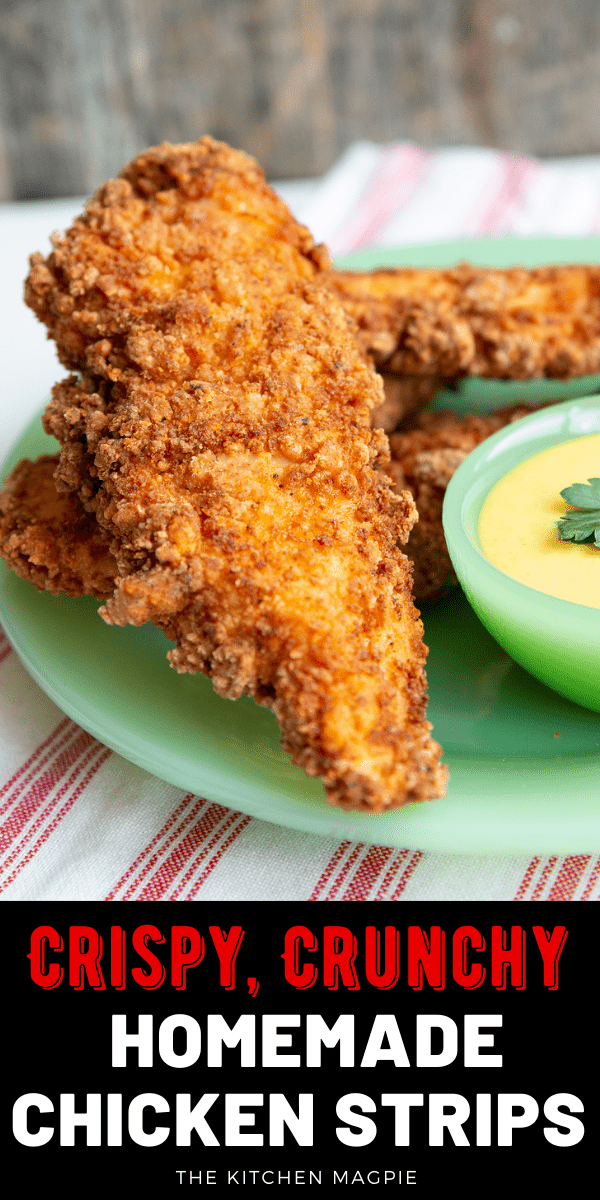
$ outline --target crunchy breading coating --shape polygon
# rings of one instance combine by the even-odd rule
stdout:
[[[101,600],[108,599],[113,590],[117,568],[116,561],[110,552],[107,538],[92,514],[86,513],[77,495],[57,491],[53,477],[58,463],[58,456],[42,456],[35,463],[23,459],[9,476],[0,495],[0,553],[17,574],[31,582],[40,590],[66,594],[72,597],[90,594]]]
[[[385,370],[411,374],[455,376],[466,375],[504,379],[530,379],[544,376],[564,379],[600,372],[600,265],[551,266],[534,268],[484,269],[464,263],[448,270],[398,268],[367,273],[332,272],[332,287],[359,326],[362,345]]]
[[[410,595],[410,569],[396,542],[405,540],[416,515],[410,495],[396,497],[374,465],[388,456],[385,436],[369,429],[369,411],[382,401],[381,382],[356,343],[351,320],[329,291],[325,255],[266,184],[255,161],[206,137],[197,143],[176,147],[165,144],[141,155],[93,198],[46,260],[34,255],[25,298],[54,336],[62,362],[79,372],[56,386],[44,425],[62,444],[58,484],[75,491],[109,536],[119,571],[114,592],[101,612],[109,624],[140,624],[152,618],[177,645],[169,656],[177,670],[207,673],[219,694],[233,699],[245,693],[275,710],[284,746],[309,775],[322,775],[328,800],[351,807],[377,810],[442,794],[446,775],[426,718],[423,631]]]
[[[455,470],[473,449],[497,430],[533,412],[535,407],[521,404],[502,409],[486,416],[467,414],[461,417],[451,411],[421,412],[408,419],[404,428],[391,435],[390,442],[392,461],[384,469],[400,492],[408,488],[415,501],[419,518],[409,537],[407,552],[413,564],[415,597],[422,602],[436,599],[456,584],[457,580],[446,545],[442,523],[442,509],[446,489]]]
[[[8,479],[0,496],[0,554],[11,560],[16,572],[43,590],[66,594],[72,597],[91,594],[102,600],[108,599],[114,589],[117,564],[109,549],[110,537],[87,511],[76,493],[56,490],[54,475],[59,463],[58,456],[43,456],[36,461],[23,460]],[[371,411],[371,426],[390,433],[411,412],[429,401],[444,381],[426,378],[383,375],[384,401]]]

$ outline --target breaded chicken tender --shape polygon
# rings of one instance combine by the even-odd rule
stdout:
[[[55,387],[44,425],[62,444],[56,485],[76,494],[107,536],[118,570],[113,591],[101,612],[108,623],[137,625],[153,619],[176,644],[169,656],[176,670],[207,673],[220,695],[234,699],[245,693],[273,709],[281,727],[283,746],[310,775],[321,775],[330,802],[376,811],[443,794],[446,774],[425,716],[426,689],[422,627],[411,598],[409,564],[396,545],[406,539],[417,514],[408,492],[398,497],[374,466],[388,455],[384,434],[370,429],[370,413],[383,399],[381,382],[358,344],[351,319],[329,290],[326,255],[267,185],[255,161],[209,138],[184,146],[163,145],[141,155],[98,192],[46,260],[34,255],[25,299],[48,327],[62,362],[75,373]]]
[[[600,266],[583,265],[501,269],[482,269],[465,263],[448,270],[398,268],[364,273],[344,272],[332,273],[332,287],[359,326],[361,342],[377,364],[404,375],[473,376],[523,380],[540,377],[567,378],[600,372]]]
[[[76,493],[56,490],[54,475],[59,463],[58,456],[43,456],[35,462],[23,460],[8,479],[0,496],[0,553],[13,560],[14,570],[41,589],[73,597],[90,594],[104,600],[112,594],[117,568],[116,561],[109,548],[110,538],[84,506]],[[371,411],[371,427],[389,432],[395,429],[406,416],[430,401],[444,381],[426,378],[383,375],[384,401]]]
[[[117,564],[110,551],[108,537],[99,527],[93,515],[85,511],[77,495],[67,492],[57,492],[53,476],[58,464],[58,456],[43,456],[34,463],[24,459],[11,473],[0,495],[0,552],[17,574],[31,582],[41,590],[67,594],[72,597],[90,594],[101,600],[107,599],[113,593]]]
[[[502,409],[486,416],[471,414],[460,416],[451,411],[419,413],[408,419],[404,428],[391,435],[390,442],[392,461],[383,469],[391,476],[398,491],[408,488],[414,498],[419,516],[418,522],[411,532],[406,552],[414,565],[414,594],[420,602],[436,599],[456,584],[457,580],[446,545],[442,523],[442,509],[446,489],[456,469],[473,449],[498,430],[534,411],[534,407],[522,404]]]

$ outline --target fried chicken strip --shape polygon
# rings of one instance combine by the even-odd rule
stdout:
[[[546,376],[563,379],[600,372],[600,265],[551,266],[534,268],[482,269],[465,263],[448,270],[398,268],[367,273],[331,272],[332,288],[358,324],[362,345],[385,370],[409,375],[476,376],[503,379],[528,379]]]
[[[11,473],[0,495],[0,553],[16,573],[41,589],[74,597],[90,594],[101,600],[107,600],[113,592],[117,563],[109,548],[109,540],[91,513],[86,512],[78,496],[67,492],[57,492],[53,476],[58,464],[58,456],[43,456],[34,463],[24,459]]]
[[[390,438],[392,461],[383,469],[391,476],[398,491],[409,489],[416,503],[419,519],[409,538],[407,553],[413,564],[415,597],[422,602],[435,599],[458,583],[446,546],[442,523],[442,509],[446,489],[456,469],[473,449],[498,430],[534,411],[534,406],[521,404],[502,409],[486,416],[467,414],[461,417],[451,411],[418,413]]]
[[[24,460],[12,473],[0,498],[0,552],[20,575],[40,588],[73,596],[92,594],[103,601],[112,593],[118,566],[109,548],[110,540],[74,493],[57,492],[52,475],[59,463],[58,457],[45,456],[34,463]],[[414,569],[414,594],[421,602],[436,599],[457,583],[443,535],[442,510],[445,491],[455,470],[471,450],[500,428],[534,411],[534,407],[520,404],[483,416],[468,413],[460,417],[450,411],[414,415],[391,439],[392,460],[379,469],[392,478],[396,492],[411,491],[420,517],[410,532],[407,553]]]
[[[56,490],[54,475],[59,463],[58,456],[43,456],[34,463],[24,459],[13,472],[0,495],[0,554],[11,562],[16,572],[39,588],[72,597],[90,594],[102,600],[108,599],[114,589],[117,563],[109,548],[110,538],[91,514],[87,512],[76,493]],[[423,377],[403,377],[391,375],[382,375],[385,399],[371,413],[371,426],[391,433],[412,412],[429,402],[445,381]]]
[[[152,618],[177,645],[169,656],[178,671],[203,671],[223,697],[252,696],[275,711],[287,752],[311,775],[322,775],[328,800],[374,811],[442,794],[446,775],[426,718],[423,631],[410,595],[410,569],[396,542],[405,539],[416,516],[409,494],[397,498],[374,466],[388,451],[383,434],[369,430],[369,411],[382,402],[381,382],[358,346],[347,315],[328,290],[324,254],[271,191],[254,161],[208,138],[186,146],[163,145],[140,156],[99,192],[46,260],[34,255],[25,298],[51,331],[63,364],[79,372],[56,386],[44,426],[62,442],[57,485],[76,493],[107,535],[120,572],[102,614],[109,624],[140,624]]]

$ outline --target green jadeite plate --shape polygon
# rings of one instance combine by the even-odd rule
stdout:
[[[0,620],[28,671],[60,708],[109,747],[166,781],[262,819],[308,832],[385,845],[413,847],[440,852],[488,854],[527,853],[591,853],[600,851],[600,717],[555,694],[514,663],[484,629],[459,589],[422,611],[428,646],[429,714],[451,770],[447,798],[381,815],[347,813],[327,805],[320,781],[308,779],[283,753],[274,716],[245,697],[233,703],[217,696],[203,676],[179,676],[167,665],[165,636],[153,627],[110,629],[96,614],[97,602],[41,594],[0,564]],[[344,260],[344,264],[363,270],[379,265],[445,266],[464,259],[488,266],[600,260],[600,239],[500,238],[364,252]],[[441,405],[484,410],[520,397],[561,399],[600,390],[600,376],[566,385],[543,381],[522,385],[469,381],[459,394],[442,395]],[[6,465],[56,449],[36,420],[23,435]]]

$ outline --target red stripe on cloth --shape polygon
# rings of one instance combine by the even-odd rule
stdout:
[[[55,816],[52,821],[42,832],[37,842],[33,845],[8,878],[0,884],[0,890],[4,890],[10,886],[25,867],[39,851],[42,846],[57,829],[64,817],[84,791],[91,779],[113,752],[99,743],[95,743],[93,748],[71,777],[47,810],[46,816],[65,794],[83,767],[87,765],[94,754],[100,751],[84,777]],[[36,830],[29,830],[25,841],[30,840]],[[42,818],[36,824],[37,830],[42,822]],[[19,856],[13,853],[12,859]]]
[[[104,900],[113,901],[118,893],[144,861],[150,854],[151,857],[130,887],[127,894],[120,899],[128,899],[135,889],[142,881],[174,839],[183,830],[195,813],[207,802],[201,798],[199,800],[194,794],[188,793],[177,808],[173,811],[161,829],[138,856]],[[152,856],[152,852],[169,833],[180,816],[193,804],[192,812],[167,841],[164,846]]]
[[[387,863],[394,853],[392,849],[385,847],[371,846],[353,878],[339,900],[348,901],[365,901]]]
[[[120,899],[124,901],[135,899],[135,894],[145,880],[164,857],[170,849],[185,832],[199,817],[206,809],[209,803],[203,798],[195,797],[193,806],[187,812],[176,828],[171,830],[169,835],[150,857],[136,878],[132,880]]]
[[[67,729],[63,732],[63,736],[56,741],[29,773],[16,783],[0,808],[0,816],[5,815],[11,808],[15,809],[16,802],[29,786],[33,785],[30,790],[34,790],[36,786],[40,785],[44,776],[40,775],[44,767],[49,763],[58,761],[58,752],[71,745],[77,740],[80,733],[79,727],[69,721]],[[0,849],[1,847],[1,834],[0,836]]]
[[[12,647],[2,627],[0,625],[0,664],[10,654]]]
[[[350,841],[343,841],[338,847],[319,879],[312,893],[309,898],[310,901],[316,901],[319,897],[335,870],[343,856],[351,845]]]
[[[514,897],[514,901],[519,901],[524,899],[525,894],[529,887],[532,879],[539,865],[540,861],[539,857],[534,857],[529,864],[517,891]]]
[[[11,788],[32,765],[38,758],[52,743],[57,738],[69,727],[71,731],[77,727],[66,717],[53,731],[45,741],[41,743],[25,762],[9,779],[0,789],[0,798],[6,794],[7,790]],[[41,762],[45,763],[51,755],[47,755]],[[6,809],[2,808],[0,811],[1,814]],[[39,770],[40,763],[37,768]]]
[[[251,817],[237,814],[239,820],[237,824],[228,835],[199,876],[195,878],[192,887],[183,899],[187,901],[193,900],[222,857],[241,833],[252,821]],[[178,899],[188,881],[197,871],[199,863],[197,857],[193,866],[189,869],[181,883],[169,897],[169,899]]]
[[[500,183],[495,197],[485,210],[478,222],[478,232],[482,234],[491,234],[505,231],[503,221],[512,206],[516,204],[523,208],[526,196],[526,189],[532,178],[540,170],[540,164],[534,160],[516,155],[504,157],[501,164]]]
[[[140,900],[159,900],[165,897],[165,893],[176,883],[190,857],[201,847],[200,859],[205,858],[216,846],[223,834],[229,831],[231,826],[240,819],[240,814],[228,810],[217,804],[210,804],[193,827],[175,847],[135,899]]]
[[[324,899],[328,901],[334,900],[352,868],[365,849],[364,844],[357,844],[341,867],[338,873],[329,885],[328,892]]]
[[[47,770],[32,783],[30,787],[16,803],[6,819],[0,827],[0,853],[6,850],[19,835],[35,813],[67,772],[90,747],[99,745],[87,732],[80,730],[78,735],[54,758]]]
[[[44,800],[50,795],[50,791],[43,796],[39,804],[32,808],[31,815],[24,821],[11,839],[6,841],[6,849],[22,834],[21,839],[0,866],[0,875],[4,873],[9,866],[18,859],[24,847],[36,834],[54,808],[59,804],[85,768],[98,752],[104,749],[99,743],[94,741],[86,753],[82,756],[67,780],[62,786],[50,799],[47,805],[39,811]],[[34,815],[36,820],[30,823]]]
[[[600,856],[599,856],[590,874],[582,894],[581,899],[583,901],[588,901],[600,877]]]
[[[547,901],[571,901],[591,859],[591,855],[579,855],[566,857],[547,897]]]
[[[414,852],[410,861],[404,871],[399,881],[390,898],[393,901],[397,900],[404,891],[411,877],[424,856],[422,851]]]
[[[537,901],[540,897],[543,890],[558,861],[558,856],[554,856],[549,859],[544,867],[531,895],[531,901]]]
[[[380,883],[378,890],[374,898],[376,900],[382,900],[386,899],[388,890],[392,882],[398,873],[400,866],[407,858],[411,852],[406,848],[396,852],[388,869]]]
[[[391,218],[401,212],[415,192],[429,158],[427,153],[411,143],[400,143],[389,147],[376,171],[369,181],[357,208],[331,240],[334,254],[346,253],[371,243]]]
[[[177,827],[151,857],[120,898],[121,900],[142,899],[144,894],[139,897],[135,897],[135,893],[143,881],[175,842],[197,817],[201,812],[203,821],[205,813],[214,808],[220,808],[222,813],[226,814],[229,810],[211,804],[203,798],[189,798],[195,801],[194,805]],[[150,845],[140,856],[106,899],[114,899],[121,886],[144,859],[149,851],[171,830],[174,822],[184,809],[189,806],[188,796],[169,819],[166,824]],[[176,870],[173,874],[173,879],[177,879],[178,873]],[[251,818],[244,818],[244,824],[248,823]],[[146,887],[151,887],[154,881],[152,879]],[[211,842],[208,851],[213,848],[214,842]],[[174,880],[167,880],[167,885]],[[195,868],[191,868],[192,875]],[[223,833],[221,829],[219,836]]]

